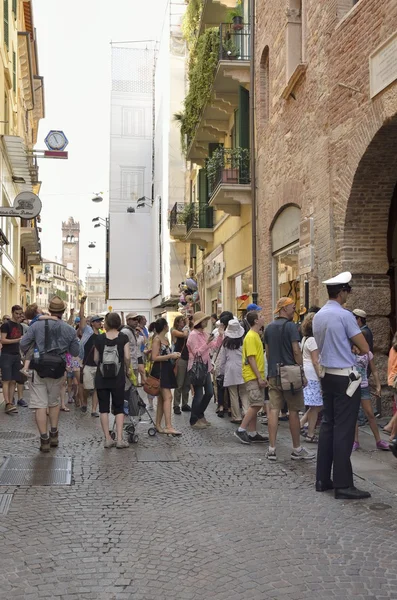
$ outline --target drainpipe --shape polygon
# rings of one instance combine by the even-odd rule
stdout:
[[[249,0],[250,24],[250,154],[251,158],[250,162],[251,172],[252,218],[252,283],[253,287],[252,296],[253,303],[258,303],[258,296],[257,257],[257,219],[256,190],[256,158],[255,135],[255,0]]]

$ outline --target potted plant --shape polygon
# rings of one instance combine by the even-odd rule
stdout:
[[[179,216],[180,223],[183,224],[187,225],[188,221],[192,220],[194,215],[194,207],[193,203],[189,203],[185,204],[183,209]]]
[[[241,3],[237,4],[235,8],[230,10],[228,13],[228,19],[232,24],[232,29],[235,31],[239,31],[244,28],[243,21],[243,13]]]
[[[240,56],[240,52],[239,48],[235,45],[231,37],[227,36],[225,40],[222,43],[222,54],[223,54],[222,58],[232,60],[230,59],[235,59],[239,57]]]

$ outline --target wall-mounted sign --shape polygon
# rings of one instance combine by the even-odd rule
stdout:
[[[16,196],[12,207],[0,207],[0,216],[13,217],[17,217],[28,220],[36,217],[40,214],[42,206],[41,200],[38,196],[31,192],[25,191],[27,192],[22,192]]]
[[[382,91],[397,79],[397,30],[371,54],[369,58],[370,76],[370,97],[372,98]]]
[[[300,246],[304,246],[308,244],[313,243],[313,218],[308,218],[300,222]]]
[[[311,272],[314,266],[314,249],[312,245],[307,245],[300,248],[298,257],[299,267],[299,275],[304,275]]]

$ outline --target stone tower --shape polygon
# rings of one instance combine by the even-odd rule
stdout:
[[[73,270],[79,281],[79,240],[80,226],[79,222],[76,222],[73,217],[69,217],[68,221],[62,223],[62,263],[68,268]]]

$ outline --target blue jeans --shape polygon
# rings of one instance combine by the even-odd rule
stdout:
[[[204,418],[204,414],[213,395],[213,388],[211,374],[208,372],[204,386],[194,386],[194,393],[191,410],[190,417],[190,425],[194,425],[198,420]]]

